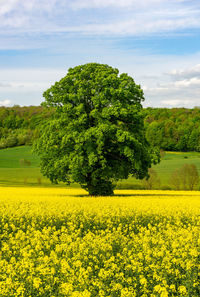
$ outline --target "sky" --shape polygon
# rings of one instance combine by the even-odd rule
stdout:
[[[24,106],[39,105],[44,101],[43,92],[66,75],[68,68],[92,62],[104,63],[119,69],[120,73],[128,73],[144,91],[145,101],[141,104],[145,107],[183,107],[192,108],[200,105],[200,1],[194,0],[69,0],[0,0],[0,106],[8,106],[19,105]]]

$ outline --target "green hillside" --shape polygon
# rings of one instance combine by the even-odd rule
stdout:
[[[28,160],[32,163],[27,167],[33,168],[39,167],[39,161],[38,157],[31,152],[31,147],[29,146],[22,146],[18,147],[10,148],[0,150],[0,168],[18,168],[25,167],[26,169],[27,165],[20,164],[20,160],[24,159],[27,160]]]
[[[13,186],[31,186],[64,187],[64,184],[52,185],[51,182],[40,173],[39,162],[39,158],[31,152],[31,146],[22,146],[18,147],[4,149],[0,150],[0,185]],[[182,153],[178,152],[167,152],[159,164],[153,167],[156,171],[161,181],[161,188],[166,188],[171,186],[169,182],[170,177],[173,171],[179,168],[184,164],[195,164],[197,168],[200,175],[200,153],[194,152],[186,152]],[[133,178],[128,178],[130,179],[118,182],[118,188],[138,188],[142,187],[142,182]],[[21,161],[26,160],[30,162],[29,165],[27,165]],[[73,184],[72,187],[78,187],[78,184]]]
[[[42,176],[40,172],[39,163],[39,158],[31,152],[31,146],[22,146],[18,147],[10,148],[0,150],[0,185],[15,186],[21,186],[26,185],[33,186],[40,185],[47,186],[51,186],[49,180]],[[29,165],[26,165],[22,160],[30,161]]]

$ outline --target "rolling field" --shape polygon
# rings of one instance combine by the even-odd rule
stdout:
[[[58,185],[51,185],[50,181],[46,178],[41,175],[39,167],[39,160],[37,156],[31,153],[31,147],[27,146],[21,146],[23,147],[18,147],[0,150],[0,185],[9,186],[27,186],[64,187],[66,186],[62,183]],[[161,181],[161,186],[166,187],[170,186],[169,180],[171,173],[175,170],[179,168],[184,164],[195,164],[200,174],[200,153],[192,152],[187,152],[182,153],[176,152],[166,152],[164,157],[159,164],[153,167],[156,171]],[[135,178],[130,178],[127,180],[123,180],[118,183],[118,188],[133,188],[141,187],[142,184],[140,180],[136,180]],[[29,166],[20,164],[20,159],[25,159],[30,161],[31,163]],[[71,187],[80,187],[76,184],[72,184]]]
[[[17,147],[4,149],[0,150],[0,185],[9,186],[41,186],[39,185],[51,187],[52,186],[56,187],[65,186],[64,184],[52,185],[51,182],[40,173],[39,162],[39,158],[31,152],[31,146],[20,146],[22,147]],[[30,165],[23,164],[19,161],[23,159],[30,161]]]
[[[199,259],[200,255],[200,236],[199,232],[200,220],[200,192],[150,191],[141,191],[121,190],[115,191],[115,197],[101,197],[91,198],[81,189],[63,189],[19,187],[0,187],[0,234],[1,238],[0,253],[0,297],[7,297],[19,296],[24,297],[64,297],[68,296],[77,297],[121,297],[176,297],[200,297]]]

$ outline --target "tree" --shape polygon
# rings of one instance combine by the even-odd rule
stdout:
[[[199,176],[197,168],[195,164],[184,164],[181,168],[176,170],[173,172],[170,180],[172,185],[178,190],[181,188],[184,190],[192,190],[198,185],[199,181]]]
[[[160,186],[160,179],[157,174],[157,173],[153,168],[149,168],[148,173],[148,177],[143,180],[143,184],[146,189],[150,190],[154,188],[159,188]]]
[[[198,184],[199,180],[199,176],[196,165],[194,164],[184,164],[181,169],[180,174],[182,182],[183,188],[184,189],[193,190],[196,185]]]
[[[42,127],[42,131],[39,138],[35,144],[33,149],[41,156],[41,172],[53,182],[62,181],[66,183],[77,182],[92,195],[113,195],[114,182],[120,179],[127,179],[129,175],[141,179],[148,175],[148,169],[153,161],[152,154],[148,143],[145,137],[145,133],[141,101],[144,101],[143,92],[139,85],[136,85],[133,78],[124,73],[120,75],[118,70],[107,65],[95,63],[89,63],[84,65],[74,67],[69,69],[67,75],[48,89],[43,95],[45,99],[44,105],[48,107],[54,107],[56,111],[53,119],[47,123]],[[158,161],[158,155],[154,155],[154,162]]]
[[[172,172],[171,176],[169,181],[172,186],[173,186],[175,190],[180,190],[181,184],[180,169],[176,169],[176,170]]]

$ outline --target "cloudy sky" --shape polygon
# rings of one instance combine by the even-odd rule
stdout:
[[[60,80],[66,74],[69,67],[92,62],[105,63],[119,69],[120,73],[125,72],[132,76],[137,84],[140,84],[144,91],[145,99],[144,106],[162,107],[189,107],[200,106],[200,1],[193,0],[81,0],[0,0],[0,105],[11,106],[15,104],[20,105],[39,105],[43,100],[42,93],[56,81]]]

